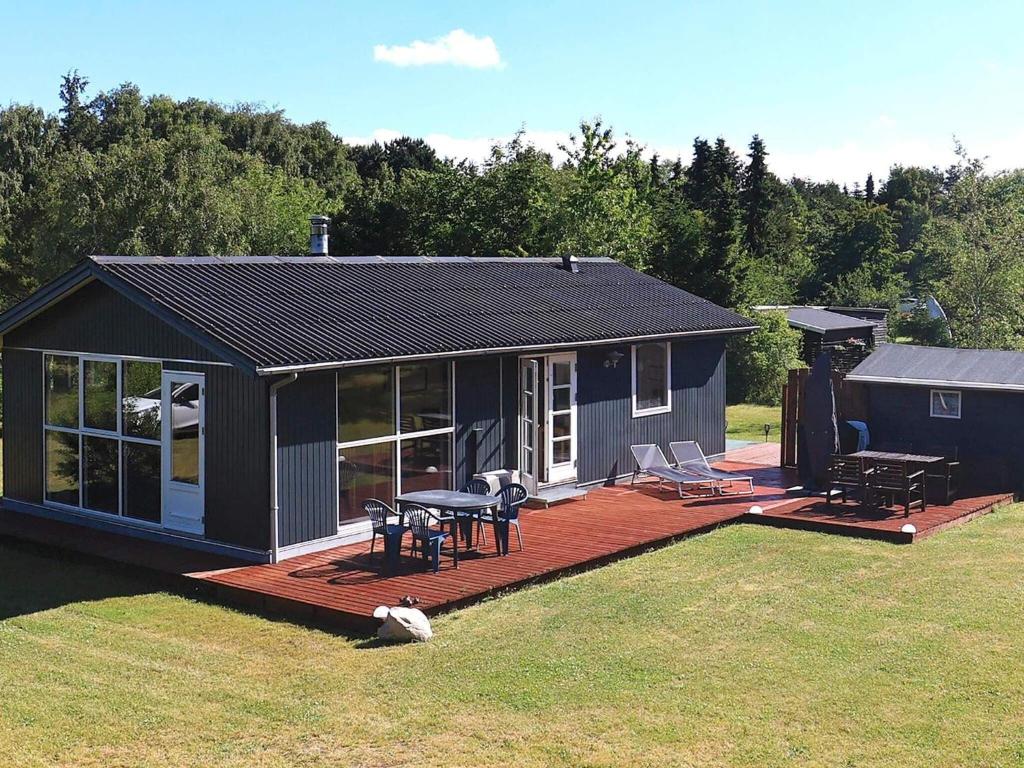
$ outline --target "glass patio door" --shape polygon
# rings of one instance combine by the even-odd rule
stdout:
[[[520,362],[520,437],[519,441],[520,451],[519,469],[523,485],[532,493],[536,493],[538,477],[538,390],[540,383],[540,368],[538,360],[522,358]]]
[[[550,483],[565,482],[576,479],[577,442],[576,437],[576,353],[562,354],[547,357],[547,418],[545,431],[547,442],[547,478]]]
[[[163,527],[200,536],[204,533],[205,505],[205,380],[204,374],[164,371],[162,375],[161,402]]]

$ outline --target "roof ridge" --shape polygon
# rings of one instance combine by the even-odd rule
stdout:
[[[351,256],[256,256],[250,255],[216,256],[127,256],[95,254],[85,258],[97,264],[175,264],[286,264],[290,263],[309,264],[363,264],[367,263],[422,264],[434,263],[445,264],[507,263],[537,263],[560,264],[563,259],[559,256],[388,256],[373,255]],[[616,263],[628,268],[624,263],[608,256],[579,256],[580,263]]]

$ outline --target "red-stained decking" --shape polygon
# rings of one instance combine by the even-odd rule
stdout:
[[[525,551],[519,552],[514,530],[510,537],[510,556],[496,556],[491,534],[478,553],[461,550],[459,568],[453,568],[449,558],[443,558],[440,573],[425,572],[421,563],[405,556],[402,569],[397,574],[382,576],[380,552],[371,563],[366,542],[301,556],[273,565],[259,565],[195,575],[233,599],[270,597],[272,601],[315,619],[339,620],[345,623],[362,623],[379,604],[396,604],[404,595],[419,597],[418,607],[429,613],[454,608],[510,588],[610,561],[683,536],[696,534],[739,519],[751,505],[750,497],[680,501],[672,488],[659,494],[655,485],[646,483],[633,487],[627,485],[592,490],[585,501],[568,502],[545,509],[524,510],[521,514]],[[755,471],[757,496],[762,499],[778,499],[780,470],[746,465],[728,465]]]
[[[822,502],[785,496],[784,489],[795,482],[795,477],[767,464],[777,455],[777,448],[750,446],[728,456],[744,458],[744,462],[726,461],[719,467],[751,473],[755,478],[756,496],[680,501],[672,490],[659,494],[651,484],[593,489],[587,498],[521,514],[526,550],[519,553],[513,531],[510,556],[497,557],[491,535],[481,551],[460,556],[460,568],[454,569],[446,557],[440,573],[425,572],[419,564],[406,557],[398,573],[385,576],[380,571],[380,555],[370,562],[367,543],[348,545],[270,565],[240,565],[220,557],[199,554],[169,546],[5,511],[0,512],[0,534],[30,539],[163,572],[201,592],[267,612],[363,629],[373,626],[371,611],[380,604],[394,604],[406,594],[419,598],[419,606],[430,614],[462,606],[502,591],[590,567],[727,524],[741,522],[799,528],[906,543],[984,513],[1013,498],[1007,494],[974,497],[912,513],[909,520],[895,513],[882,518],[864,515],[855,504],[827,506]],[[899,533],[906,521],[914,524],[919,532],[913,536]],[[764,515],[747,514],[752,504],[762,506]]]
[[[914,509],[907,518],[901,509],[886,510],[879,513],[867,513],[855,502],[828,505],[823,501],[819,500],[765,507],[764,513],[760,516],[746,515],[743,522],[754,522],[780,527],[814,531],[890,541],[894,543],[911,543],[977,517],[1013,500],[1013,495],[1004,493],[964,497],[947,506],[929,506],[923,511]],[[914,525],[915,533],[903,532],[902,528],[908,523]]]

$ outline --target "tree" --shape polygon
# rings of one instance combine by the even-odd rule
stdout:
[[[869,173],[865,182],[864,195],[865,201],[872,204],[875,200],[875,184],[872,173]]]
[[[766,160],[767,154],[763,140],[756,134],[749,145],[748,166],[743,174],[740,189],[740,198],[744,231],[744,245],[750,255],[757,260],[763,259],[767,256],[768,241],[768,219],[773,206],[772,192]]]
[[[943,207],[943,213],[928,223],[922,236],[921,250],[933,266],[937,298],[946,310],[954,345],[962,347],[1024,349],[1024,316],[1020,310],[1024,299],[1024,174],[1018,172],[993,177],[986,174],[980,162],[968,159],[962,152],[961,162],[951,175],[955,178]]]
[[[769,405],[780,405],[782,389],[790,369],[803,366],[799,356],[801,335],[790,327],[784,312],[751,312],[746,313],[758,324],[758,330],[730,341],[727,356],[727,400],[732,403],[741,402]]]
[[[612,128],[604,128],[600,118],[591,123],[581,122],[579,135],[571,136],[569,143],[561,147],[567,155],[565,184],[561,191],[556,218],[556,232],[560,233],[554,247],[558,253],[611,256],[636,268],[643,268],[647,262],[652,234],[652,213],[649,203],[637,190],[636,180],[647,175],[639,148],[628,141],[625,154],[617,156]]]

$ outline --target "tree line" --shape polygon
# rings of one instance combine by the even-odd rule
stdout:
[[[323,123],[295,124],[279,110],[149,95],[130,83],[90,96],[87,79],[72,71],[62,81],[60,110],[53,115],[31,105],[12,104],[0,111],[0,304],[9,305],[88,254],[302,254],[307,250],[307,215],[324,211],[331,216],[331,251],[336,254],[517,255],[608,255],[720,304],[746,311],[751,305],[805,303],[893,306],[903,297],[935,295],[947,311],[953,344],[1024,349],[1024,237],[1024,172],[991,173],[961,150],[958,162],[947,169],[894,166],[878,186],[870,173],[850,190],[833,183],[780,178],[770,171],[769,150],[757,135],[739,152],[722,140],[695,139],[690,158],[649,157],[630,139],[621,140],[600,119],[581,123],[558,162],[519,133],[478,164],[439,158],[424,141],[408,137],[369,146],[348,145]],[[911,317],[903,329],[912,338],[945,338]]]

